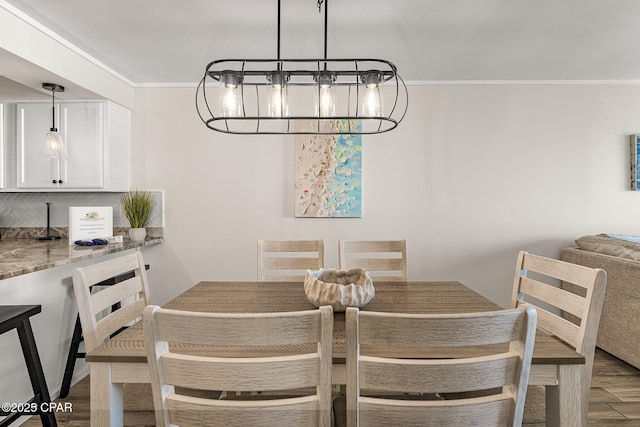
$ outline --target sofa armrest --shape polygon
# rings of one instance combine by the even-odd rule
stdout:
[[[640,261],[632,260],[576,248],[564,248],[562,252],[562,259],[565,261],[594,268],[603,268],[607,274],[607,281],[604,301],[596,345],[600,348],[640,369],[640,367],[640,316]]]

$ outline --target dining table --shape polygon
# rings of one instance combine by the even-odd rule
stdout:
[[[88,353],[85,360],[89,363],[91,427],[123,426],[123,383],[150,383],[142,322],[138,322]],[[302,282],[206,281],[202,281],[167,303],[162,307],[189,311],[230,313],[249,312],[277,312],[307,310],[316,308],[307,300]],[[581,420],[580,381],[580,366],[585,363],[585,358],[563,342],[538,329],[535,342],[529,384],[545,386],[547,426],[578,427],[586,426],[586,420]],[[361,309],[369,311],[436,314],[480,312],[498,310],[503,308],[458,281],[409,281],[392,283],[376,283],[374,299]],[[187,352],[222,357],[251,357],[278,356],[295,353],[298,349],[281,346],[255,348],[238,346],[215,347],[194,346]],[[332,384],[343,386],[346,382],[345,351],[345,312],[334,312],[334,320]],[[361,349],[363,354],[376,355],[397,354],[400,349],[371,347]],[[464,357],[466,354],[454,354],[456,349],[450,349],[450,354],[419,354],[403,353],[403,357]]]

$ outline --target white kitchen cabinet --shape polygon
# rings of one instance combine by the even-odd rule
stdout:
[[[16,189],[21,190],[103,191],[128,191],[130,187],[130,158],[131,120],[129,110],[107,101],[96,101],[74,102],[69,101],[56,104],[56,124],[66,146],[68,159],[52,159],[39,155],[46,133],[52,125],[52,103],[25,102],[16,104]]]
[[[5,189],[5,175],[6,171],[5,164],[7,157],[5,151],[4,140],[5,142],[5,127],[4,125],[5,121],[4,108],[4,104],[0,102],[0,189]]]

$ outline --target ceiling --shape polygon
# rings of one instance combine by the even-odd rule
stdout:
[[[381,58],[394,62],[403,78],[410,82],[438,81],[573,80],[640,80],[640,32],[637,25],[640,14],[639,0],[324,0],[329,2],[328,58]],[[98,1],[76,0],[5,0],[10,4],[38,21],[120,74],[133,85],[194,84],[200,80],[207,63],[215,59],[234,58],[276,58],[277,24],[277,0],[238,0],[232,1],[192,0],[185,2],[170,0],[120,0]],[[281,58],[321,58],[323,54],[323,14],[318,13],[317,0],[282,0]]]

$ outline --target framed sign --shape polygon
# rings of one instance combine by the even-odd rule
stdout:
[[[76,240],[89,240],[97,238],[102,238],[106,239],[113,236],[113,206],[107,206],[99,207],[93,206],[88,207],[69,207],[69,244],[73,245]]]

